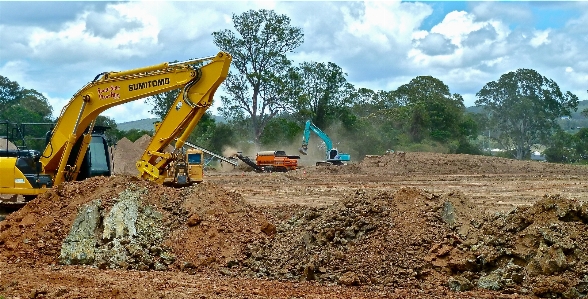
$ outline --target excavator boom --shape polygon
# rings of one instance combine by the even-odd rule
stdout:
[[[306,121],[305,127],[302,146],[299,150],[302,154],[307,155],[307,149],[311,131],[318,135],[325,144],[327,152],[331,150],[333,148],[331,139],[328,136],[328,135],[321,130],[309,120]]]

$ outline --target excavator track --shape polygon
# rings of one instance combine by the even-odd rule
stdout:
[[[25,206],[27,202],[25,201],[20,201],[16,200],[16,196],[15,196],[9,200],[4,199],[0,198],[0,221],[4,220],[8,215],[20,209]]]

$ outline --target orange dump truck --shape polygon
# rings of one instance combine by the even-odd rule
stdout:
[[[262,151],[257,153],[256,160],[257,166],[263,168],[264,171],[275,171],[284,172],[296,169],[298,160],[301,156],[294,156],[288,155],[283,151]]]

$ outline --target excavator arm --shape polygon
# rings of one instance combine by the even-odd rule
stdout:
[[[200,68],[199,78],[188,83],[178,96],[165,117],[160,123],[156,124],[156,128],[155,133],[140,159],[136,164],[139,171],[139,176],[143,178],[161,183],[166,177],[165,170],[169,164],[181,158],[182,147],[193,130],[212,103],[213,96],[217,89],[227,76],[231,60],[231,56],[226,53],[219,53],[211,62]],[[164,151],[175,139],[177,139],[174,145],[174,153],[168,153]]]
[[[325,133],[317,127],[309,120],[307,120],[304,131],[303,138],[302,147],[298,150],[302,154],[307,155],[308,145],[309,140],[311,131],[315,133],[325,144],[326,148],[327,153],[328,152],[333,148],[332,143],[332,142],[326,133]]]
[[[86,132],[92,132],[87,129],[92,127],[98,115],[109,108],[142,98],[180,88],[184,88],[174,106],[166,118],[164,135],[176,135],[176,130],[193,128],[204,111],[203,107],[209,107],[214,92],[226,76],[232,58],[228,53],[220,52],[215,56],[175,63],[165,63],[126,71],[102,73],[76,93],[67,105],[63,108],[40,160],[42,172],[53,177],[53,184],[57,185],[66,180],[75,180],[81,159],[85,154],[90,137]],[[75,163],[67,165],[73,147],[80,138],[84,138]],[[158,144],[168,144],[173,137],[159,134],[157,139]],[[213,61],[201,68],[197,66],[207,61]],[[181,122],[173,119],[181,114]]]

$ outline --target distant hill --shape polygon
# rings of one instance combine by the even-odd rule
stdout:
[[[142,130],[149,131],[153,131],[154,129],[154,123],[160,121],[160,119],[158,118],[148,118],[150,119],[145,119],[127,122],[125,122],[117,124],[117,128],[122,131],[128,131],[132,129]],[[227,121],[222,117],[220,116],[213,115],[213,117],[217,123],[223,123]]]
[[[153,131],[154,129],[154,123],[161,120],[158,118],[148,118],[150,119],[145,119],[127,122],[117,124],[117,128],[122,131],[128,131],[132,129],[142,130],[149,131]]]
[[[216,123],[226,123],[227,121],[224,117],[216,115],[213,115],[213,119],[214,118]]]
[[[466,112],[475,113],[482,113],[483,107],[481,106],[469,106],[471,107],[466,107]]]
[[[576,112],[572,112],[572,119],[585,119],[585,117],[581,115],[582,111],[586,109],[588,109],[588,100],[579,101],[579,103]]]

